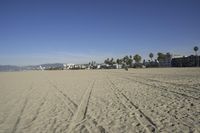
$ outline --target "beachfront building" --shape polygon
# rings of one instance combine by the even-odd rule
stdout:
[[[122,69],[122,64],[113,64],[114,68],[117,69]]]
[[[171,60],[160,60],[162,61],[158,61],[159,67],[171,67]]]
[[[75,64],[69,63],[71,64],[67,64],[66,67],[66,69],[69,69],[67,70],[75,68]]]
[[[172,58],[171,65],[173,67],[194,67],[199,66],[200,62],[200,56],[191,55],[189,56],[185,56],[179,57],[181,56]]]
[[[66,70],[67,69],[67,65],[65,64],[63,64],[63,70]]]

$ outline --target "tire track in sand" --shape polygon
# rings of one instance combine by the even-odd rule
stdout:
[[[20,111],[16,121],[13,128],[11,133],[15,133],[20,122],[21,118],[23,114],[28,101],[28,98],[24,98],[26,99],[24,100],[23,105]]]
[[[15,133],[17,131],[19,123],[20,123],[22,115],[24,114],[24,111],[28,102],[28,97],[33,89],[33,84],[31,84],[30,88],[26,91],[28,92],[23,93],[22,96],[25,95],[25,99],[23,99],[22,106],[20,109],[19,114],[20,115],[18,115],[13,128],[11,132],[11,133]]]
[[[200,98],[199,95],[200,92],[198,88],[198,91],[196,87],[196,89],[193,89],[195,88],[188,85],[184,85],[175,83],[170,83],[165,81],[161,81],[159,80],[153,79],[137,76],[133,75],[135,76],[130,75],[131,79],[136,78],[140,79],[140,81],[143,80],[144,82],[145,83],[152,84],[157,87],[168,88],[167,90],[173,92],[171,93],[176,93],[183,96],[192,98],[198,100]],[[169,89],[169,84],[170,86],[171,89]],[[155,83],[157,84],[154,84]]]
[[[71,122],[68,128],[68,132],[71,133],[76,126],[78,122],[79,123],[85,119],[86,117],[87,110],[88,106],[88,104],[92,90],[94,86],[95,82],[94,80],[92,84],[89,88],[88,88],[82,98],[81,102],[78,106],[77,110],[71,120]]]
[[[130,78],[124,78],[126,77],[122,78],[130,81],[132,81],[148,86],[150,86],[154,89],[161,90],[159,91],[164,91],[168,93],[170,93],[174,95],[178,95],[186,98],[192,99],[198,101],[200,100],[200,98],[198,97],[197,97],[187,94],[173,90],[171,90],[165,87],[166,86],[158,85],[160,86],[150,83],[148,83],[141,81]]]
[[[191,99],[193,99],[199,101],[200,97],[198,96],[193,96],[199,94],[199,92],[195,91],[196,92],[184,88],[185,89],[178,88],[180,89],[174,88],[173,84],[171,84],[173,86],[170,86],[174,89],[167,88],[169,87],[163,85],[164,82],[159,82],[159,80],[150,80],[146,78],[144,78],[137,76],[133,77],[135,76],[128,74],[126,75],[130,75],[130,77],[128,76],[122,78],[122,77],[120,78],[125,79],[131,81],[133,81],[144,85],[153,87],[155,89],[159,89],[160,91],[164,91],[177,95]],[[137,80],[133,78],[137,78],[136,77],[140,79],[141,80]],[[159,85],[157,85],[152,82],[155,82]],[[170,83],[164,83],[169,85],[170,85]],[[119,74],[117,73],[111,73],[114,74]],[[190,92],[191,93],[186,93],[186,92]],[[150,81],[148,82],[145,81]],[[142,80],[144,81],[141,81]]]
[[[73,116],[74,114],[74,113],[78,106],[70,97],[69,99],[69,96],[59,89],[58,89],[57,85],[56,85],[49,81],[49,82],[58,93],[55,94],[57,98],[61,100],[67,107],[69,111]]]
[[[35,114],[29,123],[30,124],[26,124],[28,125],[26,126],[22,129],[26,129],[30,127],[31,127],[34,122],[38,117],[40,113],[40,111],[45,103],[46,101],[46,97],[47,96],[43,97],[43,99],[41,103],[40,103],[38,108],[36,110]]]
[[[80,104],[78,105],[66,94],[57,87],[57,85],[50,81],[49,82],[53,87],[53,88],[57,90],[58,94],[55,94],[58,98],[59,99],[66,105],[72,115],[71,116],[68,120],[70,123],[68,127],[69,132],[80,132],[80,130],[86,130],[87,132],[94,133],[102,133],[106,132],[104,128],[96,122],[94,118],[93,118],[87,114],[87,119],[86,116],[88,105],[88,104],[93,87],[94,87],[95,81],[93,81],[91,85],[90,84],[88,88],[82,97],[82,100]]]
[[[166,113],[165,112],[165,116],[173,121],[177,122],[175,123],[180,123],[185,126],[188,127],[189,131],[190,130],[192,129],[192,125],[189,123],[185,121],[178,120],[175,115],[170,115]],[[130,81],[134,81],[139,83],[143,85],[148,85],[154,87],[151,89],[160,89],[155,87],[158,87],[147,83],[143,83],[142,81],[134,80],[133,79],[124,77],[123,79]],[[166,97],[168,98],[173,99],[172,97]],[[165,90],[163,90],[167,92],[169,91]],[[183,97],[186,98],[188,97]],[[167,96],[163,96],[165,97]],[[195,128],[194,130],[196,130]],[[160,90],[161,92],[161,89]],[[171,93],[172,95],[172,92]]]
[[[109,78],[108,76],[107,78],[108,80],[111,85],[111,88],[116,96],[119,100],[131,113],[131,114],[135,114],[136,117],[138,121],[145,129],[148,133],[157,133],[157,131],[158,131],[156,126],[149,117],[146,116],[137,106],[133,104],[125,94],[118,89],[115,85]]]
[[[194,86],[184,83],[178,83],[167,81],[163,81],[156,79],[149,78],[145,77],[142,77],[138,75],[134,75],[134,77],[140,78],[150,81],[158,82],[163,83],[170,85],[175,85],[176,86],[183,87],[183,88],[188,90],[186,91],[194,92],[198,92],[196,93],[200,92],[200,88]],[[127,74],[130,75],[132,78],[134,73],[129,73],[131,74]]]

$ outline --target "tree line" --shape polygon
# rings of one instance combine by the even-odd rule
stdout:
[[[136,65],[142,66],[140,65],[153,66],[159,66],[161,62],[162,63],[170,63],[170,62],[172,58],[172,54],[169,52],[165,53],[159,52],[157,54],[157,58],[154,59],[154,55],[153,53],[149,53],[149,57],[151,59],[147,61],[145,60],[144,59],[142,64],[141,62],[142,58],[139,54],[131,55],[127,56],[129,55],[127,55],[122,58],[117,58],[116,60],[113,58],[109,58],[105,59],[104,63],[113,66],[111,65],[117,64],[130,67],[133,67],[133,65],[138,66]],[[195,51],[195,55],[197,56],[198,47],[196,46],[192,49]],[[132,62],[135,61],[135,63]]]
[[[142,59],[142,56],[138,54],[133,55],[135,56],[129,55],[129,56],[127,55],[122,58],[117,58],[115,61],[114,58],[107,58],[104,62],[104,63],[109,65],[118,64],[125,65],[131,67],[132,67],[133,63],[134,60],[135,62],[135,64],[140,64]],[[149,54],[149,56],[151,60],[147,61],[150,62],[163,61],[165,61],[170,60],[172,56],[169,52],[165,54],[163,53],[159,53],[161,52],[157,53],[157,57],[158,56],[156,60],[153,61],[154,54],[152,53]],[[143,62],[143,63],[146,62],[144,59]]]

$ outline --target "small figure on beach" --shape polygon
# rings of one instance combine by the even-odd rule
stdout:
[[[128,70],[128,66],[124,65],[126,66],[124,67],[127,72]]]

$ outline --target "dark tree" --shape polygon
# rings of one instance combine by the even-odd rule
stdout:
[[[164,61],[166,56],[165,55],[165,54],[159,52],[157,55],[158,55],[157,60],[160,61]]]
[[[152,54],[154,53],[150,53],[149,56],[151,58],[151,62],[154,55]]]
[[[196,46],[194,47],[195,55],[197,55],[197,52],[199,48]]]
[[[116,62],[118,64],[122,64],[122,59],[117,59]]]
[[[134,57],[135,62],[138,63],[140,62],[142,58],[141,57],[140,55],[136,54]]]
[[[166,54],[166,60],[170,61],[172,57],[172,56],[169,52],[167,53]]]
[[[127,65],[128,65],[128,62],[129,58],[130,57],[126,56],[123,58],[123,62]]]
[[[110,61],[108,57],[104,62],[105,64],[109,64]]]

